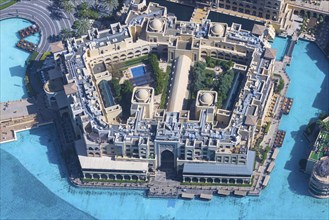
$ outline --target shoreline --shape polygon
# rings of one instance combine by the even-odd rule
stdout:
[[[34,129],[44,126],[49,125],[55,123],[52,121],[48,122],[38,123],[36,125],[31,127],[15,130],[11,130],[13,133],[14,138],[13,139],[5,140],[4,141],[0,140],[0,144],[3,144],[16,141],[18,140],[17,137],[17,133],[25,131]]]

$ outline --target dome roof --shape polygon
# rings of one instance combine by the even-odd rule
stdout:
[[[162,29],[163,24],[161,20],[157,18],[153,19],[150,23],[150,28],[155,31],[161,31]]]
[[[215,24],[211,29],[212,34],[217,35],[223,36],[225,29],[223,25],[219,24]]]
[[[149,92],[145,89],[139,89],[137,92],[136,90],[135,97],[138,101],[141,101],[146,102],[148,100],[149,96]]]
[[[200,98],[200,102],[204,105],[208,105],[208,106],[212,104],[213,102],[214,96],[212,94],[208,93],[203,93],[205,94],[202,94]]]

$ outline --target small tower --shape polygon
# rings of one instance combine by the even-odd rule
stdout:
[[[217,101],[217,92],[213,91],[200,90],[197,94],[196,105],[196,117],[199,118],[200,116],[200,111],[204,109],[207,110],[207,122],[213,122],[215,113],[216,106],[215,105]]]
[[[153,114],[154,104],[154,89],[150,87],[135,87],[133,91],[133,93],[131,101],[131,110],[130,108],[131,115],[135,114],[140,107],[144,107],[143,116],[141,117],[146,118],[152,118]]]

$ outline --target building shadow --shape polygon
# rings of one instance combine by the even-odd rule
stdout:
[[[64,162],[61,155],[61,149],[60,151],[61,144],[59,140],[59,136],[57,131],[55,125],[47,125],[36,129],[33,129],[29,130],[30,135],[36,136],[38,137],[37,141],[41,146],[46,148],[47,150],[47,156],[48,162],[57,166],[60,173],[61,178],[66,178],[68,177],[68,173]]]
[[[310,175],[304,173],[301,169],[300,161],[303,159],[307,159],[311,151],[312,147],[303,133],[307,126],[307,124],[300,126],[297,130],[291,131],[290,134],[294,141],[294,145],[293,146],[290,154],[290,158],[285,165],[285,169],[291,171],[288,176],[288,182],[290,190],[298,195],[310,196],[308,189],[308,184]],[[309,43],[306,47],[306,52],[309,57],[315,62],[316,66],[325,76],[324,80],[320,86],[320,92],[316,96],[312,104],[312,107],[318,109],[318,112],[328,112],[329,104],[328,93],[329,95],[329,63],[327,59],[323,54],[315,43]],[[308,121],[316,121],[319,115],[317,117],[313,117]]]
[[[50,18],[56,20],[60,20],[65,17],[59,5],[59,1],[53,1],[53,3],[51,5],[47,6],[47,8],[50,13]]]
[[[25,76],[25,68],[19,65],[17,66],[11,67],[9,68],[10,74],[13,77],[21,77],[23,80]]]
[[[42,216],[42,219],[48,219],[54,216],[61,219],[70,219],[73,215],[75,219],[94,219],[94,217],[76,208],[64,200],[48,189],[46,185],[37,178],[22,165],[20,161],[5,150],[0,149],[1,163],[0,169],[1,179],[1,207],[3,211],[1,214],[1,219],[35,219],[39,216]]]
[[[321,90],[320,91],[316,96],[316,97],[312,105],[313,107],[318,109],[323,112],[329,112],[329,97],[328,99],[329,91],[329,60],[324,56],[322,52],[315,43],[309,43],[306,48],[308,56],[314,61],[318,69],[322,71],[325,76],[325,77],[321,85],[319,85]]]
[[[304,138],[303,132],[306,128],[306,125],[302,125],[297,131],[293,131],[290,133],[295,142],[294,146],[293,146],[290,154],[290,158],[286,163],[284,168],[287,170],[291,171],[288,176],[288,179],[289,189],[293,192],[299,195],[309,195],[308,191],[308,187],[309,175],[304,173],[301,169],[300,164],[300,160],[307,158],[310,152],[311,148],[309,143],[305,137]]]

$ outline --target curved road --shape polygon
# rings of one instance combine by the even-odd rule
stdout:
[[[75,19],[72,14],[65,14],[65,12],[62,12],[62,17],[56,19],[52,17],[51,12],[48,8],[52,5],[52,1],[46,0],[23,0],[5,9],[1,10],[0,15],[0,20],[17,17],[23,18],[34,22],[40,27],[41,31],[41,35],[40,40],[37,51],[39,52],[39,57],[43,53],[49,50],[49,37],[53,35],[58,35],[63,28],[71,29],[72,24]],[[77,5],[81,0],[76,3]]]

